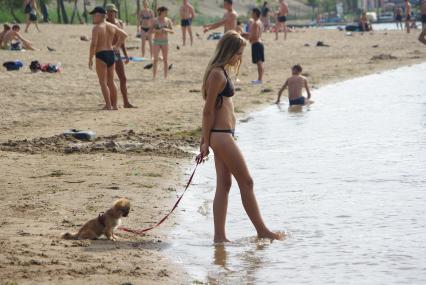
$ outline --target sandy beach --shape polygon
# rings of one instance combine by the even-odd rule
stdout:
[[[42,33],[31,32],[25,35],[40,51],[13,52],[0,50],[1,62],[19,59],[25,63],[24,68],[16,72],[0,71],[0,133],[0,177],[2,218],[0,222],[0,284],[121,284],[128,282],[135,284],[185,284],[191,281],[179,265],[162,254],[162,249],[172,242],[167,237],[167,230],[174,225],[173,218],[161,227],[141,237],[119,232],[119,241],[65,241],[60,239],[61,233],[75,230],[87,220],[108,209],[116,198],[125,197],[130,199],[133,207],[128,218],[123,219],[124,225],[135,228],[151,225],[166,213],[184,186],[198,142],[203,102],[200,91],[203,73],[217,42],[197,38],[193,47],[181,47],[180,27],[170,39],[170,63],[174,64],[167,81],[160,76],[152,82],[152,71],[143,69],[145,63],[130,62],[126,67],[130,100],[138,109],[121,109],[113,112],[100,111],[103,101],[95,72],[87,68],[89,42],[80,41],[80,35],[90,36],[90,26],[41,25]],[[418,30],[408,35],[399,31],[385,31],[347,36],[345,32],[310,29],[290,33],[287,40],[274,41],[274,34],[264,34],[263,39],[266,50],[266,71],[264,85],[252,87],[250,81],[256,79],[256,66],[251,64],[250,47],[246,49],[235,101],[236,111],[240,119],[246,118],[250,112],[273,103],[279,88],[290,73],[290,67],[297,63],[303,65],[305,75],[313,88],[313,101],[316,87],[350,78],[421,62],[426,58],[426,50],[417,40]],[[98,138],[94,143],[85,143],[59,136],[65,131],[73,128],[96,131]],[[31,73],[28,66],[33,59],[44,63],[61,63],[63,71],[57,74]],[[140,56],[139,40],[134,37],[136,27],[125,28],[131,35],[127,42],[130,56]],[[322,41],[330,47],[316,47],[317,41]],[[376,98],[373,90],[371,96],[377,102],[387,98]],[[57,50],[49,53],[47,46]],[[201,35],[201,27],[196,30]]]

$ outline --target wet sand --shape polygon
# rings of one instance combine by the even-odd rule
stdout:
[[[19,72],[0,71],[1,93],[0,183],[3,195],[0,204],[4,210],[0,228],[0,284],[14,281],[20,284],[29,284],[33,282],[75,284],[75,282],[116,284],[127,282],[150,284],[180,283],[187,278],[178,266],[163,256],[161,250],[168,246],[167,231],[174,224],[173,220],[142,238],[119,232],[120,240],[115,243],[104,241],[64,241],[59,239],[61,232],[78,230],[78,225],[108,209],[117,197],[128,197],[134,205],[129,217],[123,220],[125,226],[140,227],[149,225],[168,210],[183,186],[192,152],[197,143],[203,102],[199,93],[203,72],[216,44],[214,41],[196,40],[194,48],[181,47],[179,30],[170,40],[170,61],[173,65],[169,79],[163,80],[161,67],[157,81],[151,81],[152,71],[143,69],[144,63],[130,63],[127,68],[130,101],[139,108],[112,112],[99,111],[104,104],[95,73],[87,68],[89,42],[80,41],[80,35],[90,35],[90,26],[57,26],[41,26],[42,32],[25,34],[42,51],[15,53],[0,50],[1,61],[20,59],[27,65]],[[424,61],[426,51],[417,41],[417,32],[410,35],[395,31],[383,31],[370,34],[346,36],[344,32],[316,30],[302,30],[289,34],[288,41],[275,41],[272,34],[264,35],[266,51],[265,85],[252,87],[249,82],[256,78],[256,68],[251,63],[250,49],[246,49],[235,101],[237,114],[243,119],[252,110],[261,108],[275,100],[278,89],[289,74],[290,66],[299,62],[304,68],[304,73],[314,87],[361,75]],[[99,139],[94,143],[81,143],[58,135],[69,128],[89,129],[97,132]],[[28,68],[30,61],[36,59],[43,63],[62,62],[63,72],[59,74],[31,73]],[[139,41],[132,37],[126,45],[133,47],[139,46]],[[331,47],[315,47],[316,41],[323,41]],[[140,49],[131,49],[129,55],[140,56]],[[46,46],[54,48],[56,52],[48,52]],[[128,27],[128,31],[134,33],[135,27]]]

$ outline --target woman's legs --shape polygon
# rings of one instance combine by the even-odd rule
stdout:
[[[167,78],[168,74],[168,45],[163,45],[165,46],[161,46],[161,49],[163,57],[164,73],[164,78]]]
[[[150,57],[152,60],[153,56],[153,49],[152,40],[152,36],[151,32],[148,32],[147,35],[147,39],[149,47],[150,53]]]
[[[274,233],[269,230],[264,223],[262,218],[260,212],[253,189],[253,182],[243,156],[235,142],[234,138],[228,134],[215,133],[211,135],[210,143],[214,151],[215,157],[222,162],[226,168],[236,179],[239,186],[243,205],[246,212],[256,229],[259,238],[283,239],[282,233]],[[219,176],[222,173],[218,173]]]
[[[147,36],[144,30],[142,28],[141,31],[141,47],[142,57],[145,57],[145,52],[146,44]]]
[[[225,226],[227,210],[228,202],[228,195],[231,187],[232,181],[231,172],[227,168],[223,161],[222,161],[215,155],[215,163],[217,180],[216,191],[214,200],[213,204],[214,224],[215,231],[214,238],[214,242],[225,242],[229,241],[226,237],[225,230]]]
[[[30,15],[28,12],[26,15],[26,26],[24,31],[26,32],[24,33],[27,33],[30,25],[31,23],[30,19]]]
[[[153,78],[155,79],[156,77],[158,65],[158,61],[160,49],[160,46],[158,45],[153,45],[153,52],[154,56],[153,63]]]

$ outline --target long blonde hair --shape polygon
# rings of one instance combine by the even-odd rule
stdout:
[[[215,51],[214,55],[210,61],[206,69],[204,76],[202,90],[203,98],[206,99],[207,95],[206,84],[211,71],[215,68],[220,67],[230,70],[229,62],[238,52],[242,48],[240,47],[246,46],[247,43],[245,39],[241,37],[241,35],[235,31],[228,31],[221,39],[218,44]],[[236,74],[238,75],[241,62],[240,60],[233,68]]]

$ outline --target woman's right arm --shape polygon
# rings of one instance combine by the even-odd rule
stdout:
[[[221,90],[223,90],[226,83],[226,80],[222,72],[214,69],[211,72],[206,83],[206,91],[207,95],[203,111],[202,126],[202,138],[200,148],[200,159],[201,159],[207,156],[209,152],[210,140],[211,129],[213,128],[215,117],[216,99]]]

